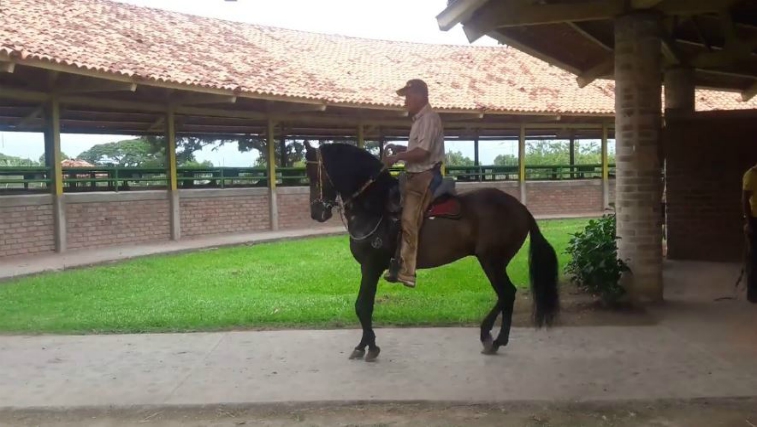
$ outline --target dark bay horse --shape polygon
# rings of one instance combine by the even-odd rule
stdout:
[[[559,310],[558,281],[558,263],[555,251],[542,234],[532,214],[515,198],[496,188],[484,188],[457,195],[448,195],[447,202],[451,199],[457,209],[455,215],[438,215],[433,218],[426,217],[420,233],[417,268],[426,269],[438,267],[468,256],[476,256],[497,295],[497,302],[481,323],[480,338],[486,354],[495,354],[500,347],[508,344],[516,289],[507,274],[506,267],[522,246],[530,232],[531,240],[529,258],[530,282],[533,298],[533,320],[536,327],[550,326]],[[310,187],[310,206],[312,219],[323,223],[331,218],[333,209],[341,199],[349,233],[351,254],[361,266],[362,279],[355,307],[363,332],[361,341],[351,354],[350,359],[364,358],[373,362],[380,352],[372,326],[372,317],[378,281],[387,268],[399,242],[399,181],[386,170],[378,159],[365,150],[346,144],[325,144],[316,149],[306,143],[307,174]],[[491,331],[500,312],[502,316],[502,324],[497,339],[492,339]],[[430,282],[419,286],[432,286]]]

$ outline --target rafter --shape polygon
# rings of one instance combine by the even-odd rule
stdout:
[[[450,5],[436,17],[440,30],[445,31],[449,30],[459,23],[468,19],[477,9],[485,4],[488,0],[457,0]]]
[[[9,73],[13,73],[15,69],[15,64],[14,62],[4,61],[0,61],[0,72]]]
[[[58,86],[56,88],[56,93],[63,95],[104,92],[114,92],[119,91],[134,92],[137,88],[137,84],[133,83],[113,81],[103,80],[99,80],[95,81],[73,83],[64,87]]]
[[[184,105],[188,106],[193,105],[222,104],[232,104],[236,103],[237,97],[233,95],[226,95],[202,93],[189,93],[173,97],[171,102],[176,105]]]
[[[496,29],[501,28],[611,19],[616,16],[634,9],[647,9],[652,8],[668,15],[710,13],[726,9],[737,0],[633,0],[629,2],[625,0],[589,0],[579,3],[536,4],[529,0],[503,0],[496,2],[489,2],[480,7],[467,21],[463,22],[465,31],[470,43]]]
[[[748,88],[741,93],[741,97],[744,102],[748,102],[749,101],[756,96],[757,96],[757,81],[754,83]]]
[[[44,110],[44,105],[40,105],[33,110],[27,115],[20,120],[16,125],[16,129],[22,129],[26,127],[33,121],[40,117]]]
[[[569,22],[568,25],[574,29],[574,30],[593,42],[608,52],[614,50],[611,46],[606,43],[590,33],[582,27],[577,23],[573,22]]]
[[[614,67],[614,55],[609,55],[594,66],[579,75],[576,79],[580,89],[590,84],[597,79],[613,73]]]
[[[536,58],[575,74],[580,74],[581,70],[569,64],[559,60],[527,45],[511,37],[506,36],[500,33],[493,33],[489,35],[502,44],[509,46]]]

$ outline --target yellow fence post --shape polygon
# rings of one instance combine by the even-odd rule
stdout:
[[[525,124],[521,124],[520,126],[518,152],[518,161],[519,171],[518,176],[520,188],[520,202],[525,205],[527,203],[526,188],[526,167],[525,163],[526,149],[526,129]]]
[[[168,186],[169,190],[171,219],[170,220],[170,236],[171,240],[179,240],[181,236],[180,209],[180,201],[178,189],[177,159],[176,154],[176,140],[175,117],[175,111],[173,106],[169,106],[165,120],[165,131],[167,158]]]

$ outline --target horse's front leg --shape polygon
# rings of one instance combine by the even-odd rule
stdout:
[[[355,305],[356,313],[360,321],[362,328],[362,338],[359,344],[351,354],[350,359],[359,359],[365,357],[365,361],[371,362],[376,360],[380,352],[380,348],[376,344],[375,334],[372,328],[372,317],[378,281],[382,272],[382,269],[369,265],[363,265],[361,268],[362,276],[360,289]],[[368,354],[366,355],[365,348],[368,347]]]

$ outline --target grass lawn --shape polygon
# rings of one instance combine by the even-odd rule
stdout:
[[[177,255],[156,256],[96,267],[45,274],[0,284],[0,333],[104,333],[190,331],[244,328],[333,327],[359,325],[353,309],[360,278],[359,266],[350,256],[347,236],[338,236],[204,251]],[[399,284],[380,282],[374,318],[378,325],[441,325],[478,323],[494,302],[494,294],[475,258],[468,258],[438,269],[419,271],[417,289],[409,289]],[[568,259],[564,253],[570,234],[584,227],[586,220],[540,221],[543,233],[556,249],[562,269]],[[520,288],[528,287],[527,242],[507,270],[511,278]]]

